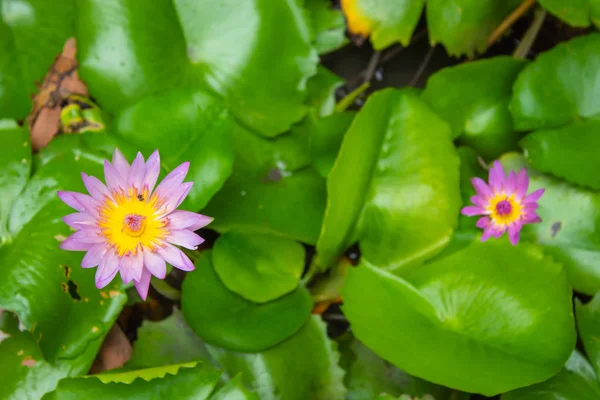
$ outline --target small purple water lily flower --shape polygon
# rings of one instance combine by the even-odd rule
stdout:
[[[190,162],[185,162],[176,168],[154,189],[160,170],[160,158],[157,150],[145,162],[143,156],[138,153],[131,166],[119,150],[115,149],[111,163],[105,160],[104,167],[106,185],[96,178],[82,173],[82,178],[89,195],[75,192],[59,191],[58,198],[79,212],[64,216],[63,221],[77,231],[61,243],[60,247],[65,250],[86,251],[81,264],[84,269],[98,266],[95,277],[96,288],[100,289],[108,285],[119,271],[124,284],[133,281],[142,299],[146,299],[150,284],[151,275],[164,280],[166,273],[166,262],[181,270],[190,271],[195,268],[191,261],[176,245],[195,250],[204,240],[193,231],[210,224],[212,218],[188,211],[176,210],[189,193],[192,183],[183,181],[188,172]]]
[[[517,175],[512,170],[506,178],[502,165],[499,161],[495,161],[489,172],[489,185],[481,179],[476,177],[471,180],[477,194],[470,199],[474,205],[464,207],[460,212],[467,216],[484,215],[477,221],[476,226],[483,230],[481,241],[485,241],[492,236],[498,238],[507,231],[510,242],[514,245],[518,243],[521,230],[524,224],[540,223],[541,219],[536,212],[538,206],[537,202],[543,194],[545,189],[539,189],[527,195],[529,180],[525,168],[521,169]]]

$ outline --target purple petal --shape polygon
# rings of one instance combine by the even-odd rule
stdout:
[[[510,195],[515,193],[517,185],[517,179],[516,175],[514,171],[511,171],[508,175],[508,176],[505,182],[504,190],[507,195]]]
[[[99,206],[97,202],[90,196],[81,193],[66,191],[58,191],[57,194],[60,199],[66,204],[72,208],[80,212],[87,211],[91,213],[95,212],[97,207]]]
[[[525,204],[529,203],[533,203],[539,200],[543,194],[545,190],[546,189],[542,188],[535,191],[525,197],[524,202]]]
[[[478,195],[477,195],[470,197],[470,201],[474,204],[480,207],[485,208],[488,204],[489,202],[487,201],[482,197]]]
[[[492,236],[492,232],[493,232],[491,225],[488,225],[488,226],[484,228],[481,238],[481,242],[485,242],[486,241]]]
[[[142,252],[139,251],[135,254],[131,254],[121,257],[120,262],[120,272],[124,283],[127,284],[133,280],[139,280],[141,277],[143,269],[143,257]]]
[[[531,212],[535,212],[539,207],[539,204],[535,203],[525,203],[523,206],[525,213]]]
[[[488,213],[484,209],[477,206],[467,206],[463,208],[462,208],[461,212],[462,214],[467,216],[482,215]]]
[[[168,198],[175,189],[179,188],[188,172],[190,163],[188,162],[184,162],[168,174],[158,186],[156,189],[155,193],[158,197],[163,198]]]
[[[100,289],[106,286],[112,281],[119,270],[119,259],[117,255],[114,250],[108,250],[104,255],[101,260],[98,268],[96,271],[95,279],[96,287]]]
[[[188,211],[181,210],[177,210],[167,215],[168,222],[168,226],[172,229],[188,229],[194,231],[199,229],[211,223],[214,219],[210,217],[200,214]]]
[[[482,217],[480,218],[479,218],[476,224],[476,227],[482,229],[484,229],[488,227],[491,221],[489,217]]]
[[[145,173],[145,162],[142,155],[139,151],[136,157],[133,162],[129,170],[127,181],[127,186],[137,188],[141,192],[143,189],[143,180]]]
[[[504,233],[506,230],[506,226],[502,225],[491,225],[492,229],[492,235],[496,238],[500,238]]]
[[[62,250],[75,251],[87,251],[93,247],[94,243],[84,242],[73,238],[73,234],[71,236],[64,240],[59,246]]]
[[[106,197],[111,197],[107,187],[98,179],[96,177],[90,176],[82,172],[81,174],[83,182],[88,192],[95,200],[99,202],[103,202]]]
[[[98,266],[101,260],[107,249],[107,245],[103,243],[99,243],[92,246],[85,255],[81,263],[81,268],[92,268]]]
[[[87,228],[81,229],[70,236],[70,237],[77,241],[95,244],[98,243],[105,243],[106,240],[104,236],[102,236],[100,231],[94,227],[92,228]]]
[[[104,170],[105,178],[108,188],[111,192],[126,191],[125,181],[120,174],[116,168],[106,160],[104,162]]]
[[[118,148],[115,148],[112,160],[112,164],[123,181],[125,181],[128,175],[128,171],[130,167],[126,159],[123,155]]]
[[[505,176],[503,168],[500,162],[496,160],[493,165],[489,172],[489,181],[490,187],[493,192],[497,193],[501,192],[504,186],[505,182]]]
[[[518,221],[508,226],[508,236],[510,241],[513,246],[515,246],[518,244],[520,236],[520,231],[522,227],[522,223]]]
[[[80,229],[91,226],[95,226],[97,221],[96,218],[85,212],[78,212],[80,213],[75,213],[67,215],[62,218],[65,223],[71,227],[75,229]]]
[[[142,184],[142,188],[148,189],[148,194],[152,193],[160,172],[160,158],[158,150],[155,150],[150,156],[147,161],[145,168],[145,173]]]
[[[161,256],[154,252],[148,249],[144,249],[143,255],[144,259],[144,265],[147,270],[153,275],[160,279],[164,279],[166,275],[166,265],[165,261]]]
[[[204,242],[204,239],[192,231],[183,229],[185,230],[172,230],[168,236],[167,236],[166,240],[173,244],[187,248],[193,250],[197,249],[198,245]]]
[[[525,168],[522,168],[517,175],[516,180],[516,196],[515,196],[518,201],[522,201],[527,192],[529,184],[529,179],[527,175],[527,172]]]
[[[179,249],[172,245],[168,243],[164,243],[160,248],[159,246],[158,254],[162,257],[170,264],[174,267],[184,271],[190,271],[195,269],[194,265],[188,257]]]
[[[149,289],[150,284],[151,274],[148,270],[144,268],[141,277],[139,281],[134,281],[134,285],[140,296],[144,301],[146,300]]]
[[[181,204],[188,194],[193,184],[192,182],[188,182],[182,184],[177,188],[167,197],[166,196],[166,201],[161,208],[159,214],[162,215],[167,215],[174,211],[177,207]]]
[[[487,199],[493,196],[493,192],[492,191],[485,182],[480,178],[476,177],[471,179],[472,184],[476,190],[477,194],[485,199]]]
[[[542,222],[541,218],[534,212],[530,212],[532,213],[526,213],[523,217],[523,223],[528,224],[530,224]]]

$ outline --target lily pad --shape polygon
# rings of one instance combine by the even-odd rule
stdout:
[[[185,319],[196,333],[207,343],[235,351],[250,352],[262,351],[281,342],[293,334],[304,324],[312,309],[312,301],[308,292],[304,287],[299,287],[293,292],[269,303],[261,304],[253,303],[230,291],[221,281],[213,269],[211,251],[204,252],[196,264],[196,271],[187,277],[182,286],[182,309]]]
[[[329,53],[345,45],[348,41],[345,36],[346,25],[344,17],[341,11],[332,7],[330,1],[326,0],[304,0],[304,7],[308,10],[313,34],[313,45],[319,54]]]
[[[567,2],[560,0],[540,0],[539,2],[542,7],[558,18],[568,23],[569,25],[579,27],[586,27],[590,25],[590,4],[595,2],[598,0],[571,0]]]
[[[445,68],[430,77],[422,97],[431,107],[450,124],[454,138],[460,137],[461,142],[472,147],[485,157],[492,159],[507,151],[516,149],[518,135],[513,129],[512,118],[508,107],[512,92],[512,86],[522,68],[526,65],[525,61],[509,57],[501,56]]]
[[[427,22],[431,44],[442,43],[450,55],[457,55],[466,54],[471,58],[476,52],[481,53],[486,49],[488,36],[502,21],[510,12],[520,4],[522,0],[427,0]]]
[[[520,74],[514,86],[511,107],[516,130],[526,130],[558,127],[577,120],[594,116],[600,112],[600,103],[596,101],[600,94],[600,86],[595,84],[600,78],[600,34],[592,34],[576,38],[558,45],[537,57],[535,61],[526,66]]]
[[[331,170],[334,164],[340,149],[344,136],[351,124],[357,112],[342,112],[333,114],[324,118],[313,119],[307,124],[307,128],[310,132],[310,149],[314,167],[318,171],[320,175],[326,178]]]
[[[308,95],[306,103],[309,107],[313,108],[316,114],[320,116],[326,116],[332,114],[334,111],[336,103],[336,98],[335,93],[338,88],[343,85],[344,81],[343,79],[327,69],[319,65],[316,75],[310,78],[307,84]],[[310,118],[309,114],[306,118]]]
[[[476,244],[406,273],[403,279],[371,264],[363,259],[358,267],[350,270],[342,296],[344,300],[343,310],[356,337],[375,352],[408,373],[438,384],[465,391],[491,396],[548,379],[559,371],[572,352],[576,340],[571,301],[572,292],[562,266],[545,257],[539,248],[522,243],[517,247],[511,246],[506,240]]]
[[[385,0],[342,0],[341,5],[347,20],[350,32],[364,36],[370,36],[373,47],[377,50],[381,50],[396,42],[400,42],[404,46],[408,46],[413,33],[421,15],[426,0],[404,0],[393,2]]]
[[[211,400],[260,400],[260,398],[254,393],[247,390],[244,386],[242,382],[241,375],[239,374],[234,378],[226,384],[210,397]]]
[[[242,380],[245,385],[257,393],[261,400],[274,400],[278,399],[295,400],[322,400],[343,399],[346,391],[343,385],[343,376],[344,372],[338,365],[339,355],[336,348],[336,344],[328,338],[325,325],[317,316],[312,316],[301,329],[287,340],[270,349],[254,354],[240,354],[209,346],[209,350],[211,354],[230,376],[241,373]]]
[[[276,299],[296,289],[304,268],[305,252],[301,244],[291,240],[271,235],[255,234],[246,234],[234,232],[228,232],[219,237],[213,246],[212,257],[215,271],[223,283],[228,289],[253,302],[262,303]]]
[[[187,180],[194,182],[191,191],[181,207],[195,211],[202,209],[221,187],[231,172],[233,161],[231,138],[232,132],[240,128],[220,100],[204,92],[198,91],[174,90],[160,95],[147,97],[121,113],[115,121],[115,129],[121,137],[149,154],[156,149],[160,150],[162,167],[169,171],[186,161],[191,162]]]
[[[458,168],[459,162],[448,127],[415,93],[386,89],[371,96],[354,120],[345,136],[338,156],[327,180],[328,204],[317,247],[319,265],[325,268],[331,265],[348,246],[358,239],[363,257],[381,268],[394,269],[420,262],[437,254],[449,241],[457,221],[460,201]]]
[[[586,352],[596,373],[596,377],[600,372],[600,343],[598,339],[600,336],[600,295],[597,294],[591,301],[584,305],[578,299],[576,302],[576,313],[578,330]],[[600,389],[600,384],[596,386]]]

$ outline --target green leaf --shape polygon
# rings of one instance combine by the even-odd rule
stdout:
[[[127,371],[144,368],[149,368],[195,361],[208,361],[210,358],[203,342],[187,324],[178,308],[174,308],[172,316],[157,322],[145,320],[137,332],[137,339],[134,343],[131,357],[124,367]]]
[[[577,299],[575,305],[578,330],[586,352],[597,375],[600,373],[600,295],[596,294],[591,301],[584,305]]]
[[[182,286],[182,310],[186,320],[195,332],[207,343],[237,351],[250,352],[264,350],[284,340],[298,330],[305,322],[312,309],[312,301],[308,292],[304,287],[299,287],[295,291],[272,302],[261,304],[251,302],[228,290],[214,271],[212,263],[212,253],[205,251],[196,263],[196,271],[188,275]]]
[[[597,172],[600,168],[600,160],[597,156],[597,150],[600,146],[600,120],[589,120],[572,124],[561,128],[549,130],[538,130],[525,137],[520,143],[524,150],[525,157],[532,166],[541,171],[551,173],[556,176],[561,177],[574,184],[588,186],[594,189],[600,189],[600,176]]]
[[[558,18],[568,23],[569,25],[579,27],[588,27],[590,24],[590,11],[589,4],[587,4],[596,0],[571,0],[567,2],[560,0],[540,0],[539,2],[542,7]]]
[[[348,391],[346,399],[351,400],[368,400],[375,399],[377,395],[385,392],[394,397],[406,394],[413,396],[423,396],[428,394],[434,396],[438,400],[449,399],[449,390],[442,387],[409,375],[378,356],[351,335],[348,334],[339,341],[341,357],[340,365],[346,372],[344,381]]]
[[[31,165],[31,144],[29,138],[29,131],[25,128],[20,128],[15,122],[8,120],[0,120],[0,187],[2,191],[2,201],[0,201],[0,245],[10,240],[7,223],[13,203],[27,182],[30,173]]]
[[[516,130],[527,130],[543,128],[554,128],[584,118],[588,118],[600,112],[600,103],[596,101],[600,93],[600,86],[595,84],[600,77],[600,59],[597,55],[600,50],[600,34],[590,34],[560,44],[537,57],[535,61],[526,66],[520,74],[514,86],[511,107]]]
[[[314,109],[316,114],[320,116],[326,116],[332,114],[334,111],[336,103],[336,98],[335,93],[338,88],[343,85],[344,81],[343,79],[320,65],[317,70],[317,74],[309,79],[307,85],[308,94],[306,104],[310,107]]]
[[[408,46],[413,33],[421,15],[426,0],[403,0],[394,2],[390,2],[385,0],[347,0],[342,2],[342,6],[348,22],[349,29],[352,33],[359,34],[366,36],[370,35],[373,46],[376,50],[381,50],[396,42],[400,42],[404,46]]]
[[[348,41],[345,36],[346,25],[344,17],[341,11],[331,7],[331,2],[327,0],[305,0],[304,7],[308,10],[313,36],[313,45],[319,54],[329,53],[340,48],[345,45]]]
[[[345,136],[339,154],[327,180],[328,204],[317,247],[319,266],[328,267],[356,239],[360,241],[361,252],[364,257],[379,267],[393,269],[422,261],[435,255],[448,243],[457,220],[460,203],[458,168],[459,161],[452,143],[448,126],[413,93],[386,89],[371,96],[354,120]]]
[[[600,386],[594,371],[587,360],[576,350],[575,350],[563,368],[555,376],[544,382],[534,385],[505,393],[501,396],[501,400],[555,400],[560,399],[571,400],[594,400],[600,398]]]
[[[121,137],[149,154],[157,148],[161,154],[161,165],[169,171],[186,161],[191,162],[187,180],[194,182],[191,191],[181,207],[195,211],[202,209],[221,187],[232,171],[233,155],[231,144],[231,136],[233,131],[240,129],[224,106],[221,101],[204,92],[196,91],[175,90],[156,96],[147,97],[121,113],[115,121],[115,127]]]
[[[318,56],[311,43],[309,22],[298,0],[281,2],[269,0],[251,0],[240,2],[236,0],[221,1],[216,8],[212,0],[175,0],[174,4],[186,41],[185,47],[189,60],[207,85],[225,98],[228,106],[244,124],[270,138],[289,129],[292,123],[301,119],[305,111],[303,104],[306,97],[306,80],[317,72]]]
[[[346,391],[343,385],[343,371],[338,365],[339,355],[335,344],[328,338],[325,325],[317,316],[313,316],[299,331],[283,343],[262,352],[253,354],[240,354],[209,346],[209,350],[212,356],[222,365],[229,376],[233,376],[241,373],[244,384],[256,392],[261,400],[274,400],[278,399],[295,400],[322,400],[343,399]]]
[[[509,245],[508,240],[478,243],[409,272],[403,279],[362,260],[358,268],[350,269],[342,296],[344,300],[343,310],[356,337],[379,355],[408,373],[438,384],[473,393],[479,393],[490,396],[547,379],[558,372],[573,350],[576,338],[573,319],[571,299],[572,294],[565,272],[560,265],[545,257],[537,247],[522,243],[517,247]]]
[[[104,110],[114,113],[150,94],[177,87],[192,87],[198,79],[191,72],[191,67],[185,52],[186,44],[172,2],[167,0],[159,0],[154,2],[152,7],[148,7],[145,0],[114,0],[109,4],[103,0],[82,0],[77,3],[77,57],[79,61],[79,73],[87,85],[90,92]]]
[[[212,253],[212,257],[214,268],[220,279],[227,288],[246,299],[258,303],[264,303],[278,298],[296,289],[304,268],[305,252],[301,244],[291,240],[271,235],[259,234],[246,234],[235,232],[228,232],[219,237],[215,243]]]
[[[31,101],[29,95],[37,92],[35,82],[41,82],[56,56],[61,53],[64,44],[74,33],[75,2],[71,0],[61,2],[60,7],[53,3],[45,0],[21,0],[17,1],[3,1],[0,7],[0,53],[3,57],[0,61],[0,118],[24,119],[31,109]]]
[[[535,241],[543,246],[545,251],[564,264],[571,284],[576,291],[592,295],[600,290],[600,236],[597,230],[600,213],[600,196],[596,193],[547,176],[537,174],[534,170],[528,168],[530,179],[530,192],[544,187],[544,195],[538,200],[539,208],[536,213],[542,218],[542,223],[526,225],[522,232],[524,239]],[[521,168],[524,161],[521,155],[509,154],[501,158],[506,171],[517,170]],[[515,166],[508,166],[512,162]]]
[[[51,362],[61,359],[75,358],[89,347],[91,342],[103,337],[111,327],[126,299],[118,284],[100,291],[95,287],[93,270],[79,268],[84,253],[59,250],[59,243],[72,233],[61,217],[73,211],[57,198],[57,190],[85,191],[79,171],[99,175],[101,168],[98,157],[82,149],[58,154],[37,171],[20,194],[11,211],[8,228],[11,238],[7,244],[0,248],[0,307],[17,313],[26,328],[31,329],[46,358]],[[20,140],[12,144],[17,152],[24,146]],[[73,147],[78,144],[78,138],[70,137]],[[93,355],[86,361],[90,365],[93,360]]]
[[[427,22],[431,44],[442,43],[450,55],[456,55],[467,54],[470,58],[477,52],[481,53],[486,49],[488,36],[502,21],[510,12],[520,4],[522,0],[427,0]]]
[[[220,372],[198,363],[188,363],[156,368],[113,374],[96,375],[62,380],[55,391],[45,396],[43,400],[63,400],[89,398],[131,399],[142,399],[166,397],[184,400],[188,399],[199,400],[208,399],[210,395],[220,378]]]
[[[344,136],[354,119],[356,112],[339,112],[323,118],[315,119],[308,118],[306,129],[310,131],[310,150],[314,168],[318,171],[320,175],[326,178],[334,164],[340,149]]]
[[[260,398],[254,393],[247,390],[242,383],[241,375],[239,374],[235,377],[220,389],[209,398],[212,400],[260,400]]]
[[[513,130],[512,119],[508,106],[511,96],[511,88],[522,68],[526,65],[525,61],[509,57],[501,56],[445,68],[430,77],[422,97],[431,107],[450,124],[454,138],[461,137],[461,142],[472,147],[485,157],[492,159],[516,147],[517,134]]]

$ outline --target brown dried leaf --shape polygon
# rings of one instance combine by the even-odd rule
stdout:
[[[121,367],[131,358],[132,348],[131,344],[118,324],[115,324],[111,329],[106,337],[94,362],[90,370],[90,374],[96,374],[108,370],[119,368]]]

